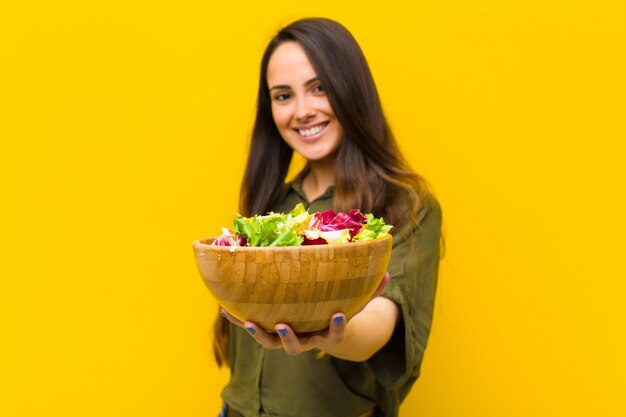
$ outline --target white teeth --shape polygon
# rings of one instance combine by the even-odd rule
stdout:
[[[320,132],[324,127],[324,125],[320,125],[307,129],[298,129],[299,134],[302,136],[307,137],[312,136]]]

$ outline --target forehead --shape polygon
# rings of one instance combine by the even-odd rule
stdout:
[[[284,84],[288,85],[304,83],[317,75],[310,61],[301,45],[294,41],[287,41],[278,46],[271,56],[268,63],[267,74],[267,81],[270,86],[277,84]]]

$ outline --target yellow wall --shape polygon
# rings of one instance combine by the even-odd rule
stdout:
[[[218,4],[208,1],[111,1],[106,2],[26,1],[0,6],[0,416],[211,416],[217,413],[219,390],[228,375],[209,360],[208,337],[215,306],[194,268],[191,240],[214,234],[233,217],[254,107],[258,65],[263,46],[279,26],[298,17],[317,15],[337,18],[352,30],[370,60],[388,115],[403,148],[414,167],[431,181],[444,208],[448,251],[442,267],[433,334],[420,379],[402,409],[402,417],[545,416],[621,416],[626,414],[626,342],[624,181],[626,96],[625,9],[623,1],[497,1],[465,0],[402,2],[283,1]]]

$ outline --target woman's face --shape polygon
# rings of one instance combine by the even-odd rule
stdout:
[[[269,59],[267,71],[267,79],[271,100],[271,106],[274,121],[282,137],[289,146],[309,161],[320,161],[333,156],[339,147],[343,134],[343,129],[337,120],[328,100],[324,89],[306,54],[300,44],[294,41],[289,41],[280,44]]]

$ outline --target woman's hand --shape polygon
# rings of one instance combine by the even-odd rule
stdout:
[[[237,319],[222,308],[222,314],[232,323],[246,329],[251,336],[261,345],[268,350],[283,349],[290,355],[296,355],[312,349],[318,349],[330,353],[342,344],[346,337],[346,330],[349,325],[344,314],[340,312],[333,315],[330,320],[329,327],[321,331],[303,334],[296,334],[289,325],[282,323],[275,324],[276,333],[269,333],[254,323],[249,321],[243,322]],[[351,322],[372,304],[373,300],[380,296],[389,281],[389,273],[386,272],[369,302],[362,311],[357,314],[352,318]],[[395,306],[392,301],[386,300],[387,301]]]

